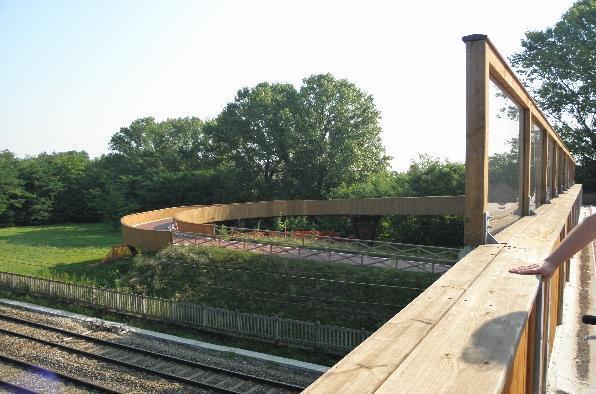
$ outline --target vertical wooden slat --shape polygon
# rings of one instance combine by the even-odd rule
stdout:
[[[521,125],[521,132],[523,139],[521,146],[522,151],[521,158],[521,169],[520,174],[522,178],[521,182],[520,196],[522,203],[522,211],[524,216],[529,215],[530,207],[530,193],[531,149],[532,116],[530,109],[523,109],[523,121]]]
[[[547,190],[547,186],[548,184],[547,179],[548,175],[547,171],[547,167],[549,140],[548,133],[545,131],[543,131],[542,146],[542,167],[540,184],[541,190],[541,203],[547,203],[547,196],[551,194]]]
[[[528,334],[528,323],[523,332],[518,345],[513,362],[510,369],[506,385],[503,391],[505,393],[518,394],[522,394],[526,392],[527,382],[526,378],[527,368]]]
[[[552,173],[552,191],[553,189],[552,196],[554,197],[558,196],[559,185],[558,180],[558,176],[559,156],[558,152],[559,150],[556,144],[554,144],[553,149]]]
[[[536,345],[539,345],[539,338],[536,337],[536,318],[537,314],[536,311],[537,307],[535,303],[531,311],[528,319],[527,334],[527,351],[526,355],[527,359],[526,366],[526,384],[525,393],[532,393],[534,390],[534,375],[535,361],[534,357],[535,355]]]
[[[489,68],[488,64],[486,36],[468,36],[463,39],[466,44],[466,154],[465,179],[464,245],[478,245],[484,242],[483,214],[487,210],[488,188],[488,140],[487,136],[488,126],[488,98]]]

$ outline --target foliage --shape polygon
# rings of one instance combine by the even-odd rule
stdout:
[[[370,198],[393,197],[401,196],[407,194],[408,187],[405,176],[396,172],[390,172],[385,171],[373,174],[362,182],[354,183],[344,183],[331,190],[327,195],[330,199],[349,199]]]
[[[526,39],[522,41],[522,51],[512,56],[511,62],[529,87],[541,108],[549,115],[559,133],[584,169],[577,173],[586,177],[577,181],[589,181],[591,188],[596,186],[593,175],[596,171],[596,69],[596,57],[596,0],[580,0],[573,4],[570,8],[554,26],[541,31],[526,32]]]
[[[109,145],[112,152],[107,159],[112,161],[119,174],[126,174],[135,175],[144,174],[148,171],[156,172],[167,171],[190,171],[200,168],[205,155],[203,135],[203,122],[197,118],[185,118],[171,119],[161,122],[155,122],[154,117],[136,119],[129,127],[122,128],[111,137]]]
[[[87,213],[85,203],[79,196],[80,188],[80,182],[89,164],[89,158],[85,152],[73,152],[55,153],[49,154],[43,153],[35,157],[30,157],[21,160],[13,159],[12,169],[15,169],[22,189],[18,192],[13,193],[12,203],[13,207],[11,214],[4,224],[16,223],[21,224],[40,224],[61,221],[79,221],[87,219]]]
[[[23,180],[19,178],[18,167],[18,161],[11,152],[5,150],[0,152],[0,223],[13,223],[15,218],[16,213],[21,207],[28,195],[23,188]]]
[[[263,82],[253,87],[240,89],[235,97],[214,120],[205,122],[197,118],[182,118],[159,121],[149,117],[138,119],[115,133],[109,141],[110,153],[91,160],[85,152],[46,153],[21,159],[6,150],[0,154],[0,225],[107,221],[118,227],[119,218],[127,213],[182,205],[239,202],[263,199],[324,198],[351,198],[463,194],[463,165],[423,156],[404,173],[388,172],[388,160],[380,140],[380,116],[372,97],[347,80],[334,78],[330,73],[306,77],[298,89],[288,84]],[[229,224],[234,226],[253,225],[263,228],[333,230],[344,236],[401,240],[405,233],[387,229],[394,219],[360,216],[356,217],[268,218]],[[417,219],[412,219],[407,225],[413,226]]]
[[[285,194],[283,182],[287,178],[293,152],[296,147],[296,135],[295,122],[298,98],[297,93],[292,85],[262,83],[253,88],[244,88],[238,91],[234,102],[228,104],[214,122],[205,129],[213,154],[221,160],[223,164],[228,163],[239,172],[238,178],[242,183],[243,188],[252,191],[255,199],[268,199]]]
[[[365,94],[353,84],[345,80],[338,80],[329,74],[307,77],[298,92],[292,85],[261,83],[254,87],[240,89],[233,103],[228,104],[216,120],[205,128],[214,157],[220,158],[220,165],[234,166],[242,187],[253,193],[253,199],[292,198],[320,198],[336,186],[362,181],[377,172],[386,170],[388,161],[380,140],[379,112],[375,108],[372,96]]]
[[[408,170],[404,173],[390,172],[379,173],[370,177],[364,182],[347,185],[342,185],[332,190],[328,196],[332,198],[367,198],[444,195],[464,195],[464,163],[451,162],[426,155],[421,155],[417,160],[412,162]],[[373,233],[378,234],[378,239],[387,241],[408,243],[458,247],[462,245],[463,237],[463,221],[462,217],[444,216],[388,216],[380,219],[376,224],[377,230]],[[357,216],[352,218],[349,222],[338,220],[332,222],[333,228],[345,235],[358,235],[358,223],[371,218]]]
[[[409,302],[436,279],[436,275],[408,272],[400,272],[384,268],[364,267],[303,260],[225,249],[188,246],[190,247],[169,247],[152,256],[135,256],[129,272],[118,282],[121,286],[133,292],[190,302],[262,314],[275,314],[284,317],[310,321],[317,320],[325,324],[334,324],[357,328],[375,329]]]
[[[465,167],[463,163],[453,162],[447,160],[443,161],[427,155],[420,155],[418,161],[413,161],[410,166],[406,174],[409,190],[408,194],[411,196],[437,196],[462,195],[465,193],[464,184],[464,173]]]
[[[300,91],[300,107],[298,125],[298,146],[296,150],[295,164],[292,168],[293,179],[299,180],[295,186],[294,196],[306,198],[319,198],[342,184],[350,184],[364,181],[369,177],[377,173],[386,171],[389,159],[386,155],[380,139],[380,114],[375,105],[372,96],[362,91],[354,84],[344,79],[339,80],[328,74],[320,74],[304,79]]]

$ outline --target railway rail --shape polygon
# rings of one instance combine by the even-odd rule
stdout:
[[[37,322],[9,315],[2,311],[0,315],[0,336],[10,336],[50,347],[57,350],[71,353],[83,358],[90,359],[124,368],[133,371],[180,384],[188,391],[200,389],[210,392],[237,393],[256,393],[299,392],[306,388],[298,385],[279,381],[244,373],[131,346],[51,326]],[[103,392],[118,392],[108,387],[100,386],[91,389]],[[25,332],[31,329],[35,334]],[[54,337],[49,340],[47,336]],[[14,361],[26,363],[20,360]]]
[[[41,367],[28,362],[11,357],[5,354],[0,354],[0,364],[8,364],[16,366],[26,373],[31,373],[36,375],[43,380],[51,380],[51,384],[55,384],[55,379],[57,378],[63,383],[71,385],[75,387],[80,387],[86,390],[92,389],[91,390],[100,392],[109,393],[120,394],[120,391],[113,390],[105,386],[93,383],[83,379],[78,378],[68,374],[63,373],[50,369]],[[13,382],[9,382],[4,379],[0,379],[0,387],[8,391],[23,394],[36,393],[36,392]]]

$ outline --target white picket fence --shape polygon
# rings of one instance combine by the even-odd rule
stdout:
[[[263,315],[245,313],[199,304],[192,304],[105,289],[5,272],[0,272],[0,287],[20,292],[52,297],[65,301],[71,301],[131,314],[141,315],[169,322],[183,323],[214,332],[232,334],[247,337],[338,353],[349,352],[371,334],[367,331],[329,325],[324,325],[317,322],[308,322]]]

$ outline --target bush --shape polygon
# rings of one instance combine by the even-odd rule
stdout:
[[[150,256],[135,256],[129,273],[121,278],[119,286],[136,293],[166,298],[192,303],[205,303],[212,306],[252,313],[277,315],[283,317],[359,328],[374,329],[396,313],[436,279],[436,275],[396,271],[384,268],[352,266],[345,264],[318,262],[224,249],[189,246],[185,247],[170,247]]]

